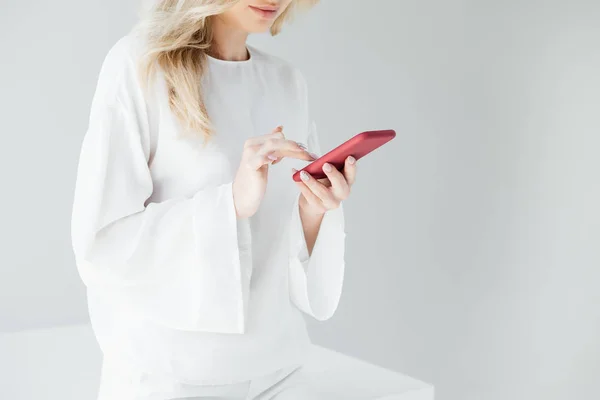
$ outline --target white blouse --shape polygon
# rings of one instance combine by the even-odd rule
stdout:
[[[127,379],[142,381],[161,378],[175,395],[177,384],[199,385],[231,383],[249,379],[301,361],[309,340],[301,311],[321,321],[330,318],[337,307],[343,283],[345,230],[342,207],[325,213],[314,249],[309,258],[298,210],[299,192],[292,179],[291,167],[302,168],[307,162],[287,158],[270,168],[266,193],[258,213],[247,219],[236,219],[231,187],[245,139],[271,132],[277,125],[283,125],[285,137],[306,144],[311,152],[320,154],[317,135],[308,113],[306,84],[300,73],[285,62],[249,46],[248,61],[233,62],[209,58],[201,89],[216,134],[205,143],[201,137],[179,137],[179,124],[169,108],[165,79],[160,71],[150,92],[143,93],[136,71],[136,60],[143,41],[130,34],[120,39],[109,51],[103,63],[92,103],[88,129],[81,147],[72,214],[72,243],[79,272],[87,288],[89,311],[95,333],[108,363],[140,373]],[[104,368],[103,385],[110,379],[111,369]]]

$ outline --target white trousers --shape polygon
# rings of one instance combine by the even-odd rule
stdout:
[[[297,400],[334,400],[338,397],[318,393],[311,389],[311,385],[303,368],[299,366],[285,368],[271,374],[240,383],[221,385],[181,385],[163,384],[158,380],[148,377],[144,380],[132,375],[130,380],[125,374],[114,374],[114,369],[109,370],[105,367],[98,400],[177,400],[181,399],[192,400]]]
[[[250,381],[238,384],[218,386],[205,386],[201,394],[189,397],[178,397],[172,400],[298,400],[433,400],[433,390],[392,390],[373,387],[377,385],[378,381],[371,381],[366,377],[362,377],[345,387],[340,387],[340,391],[319,389],[311,382],[320,379],[300,366],[299,368],[282,369],[276,373]],[[371,387],[367,395],[364,390],[365,385]]]
[[[180,397],[176,400],[184,399],[189,400],[204,400],[208,399],[215,400],[292,400],[332,400],[336,398],[322,393],[316,392],[311,386],[302,367],[294,367],[283,369],[267,376],[258,378],[253,380],[237,384],[228,385],[206,386],[199,390],[203,393],[199,393],[192,397]]]
[[[328,351],[316,349],[314,359],[305,366],[292,366],[245,382],[221,385],[194,385],[174,384],[171,380],[124,370],[118,365],[103,364],[99,400],[258,400],[433,400],[434,394],[431,386],[411,378]]]

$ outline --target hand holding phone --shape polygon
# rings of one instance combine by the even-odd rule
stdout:
[[[323,171],[323,164],[328,163],[343,172],[345,161],[349,156],[353,156],[357,160],[365,156],[393,139],[396,135],[395,130],[379,130],[375,131],[361,132],[311,163],[302,169],[293,174],[294,181],[301,182],[300,174],[303,170],[307,172],[316,179],[322,179],[327,176]]]

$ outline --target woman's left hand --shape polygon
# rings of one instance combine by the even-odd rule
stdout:
[[[302,181],[296,183],[302,194],[299,200],[299,207],[305,212],[315,215],[323,215],[329,210],[338,208],[341,202],[349,197],[351,186],[355,183],[356,171],[356,160],[350,156],[345,161],[343,172],[339,171],[330,164],[325,164],[323,170],[327,177],[323,179],[317,180],[305,171],[300,174]]]

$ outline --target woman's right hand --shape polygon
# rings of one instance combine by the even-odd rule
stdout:
[[[281,126],[275,129],[272,133],[248,139],[245,143],[240,164],[233,183],[233,195],[237,218],[247,218],[255,214],[259,207],[265,193],[268,179],[268,170],[270,165],[279,161],[284,157],[289,157],[308,161],[312,161],[317,158],[306,150],[305,146],[294,141],[285,139]]]

